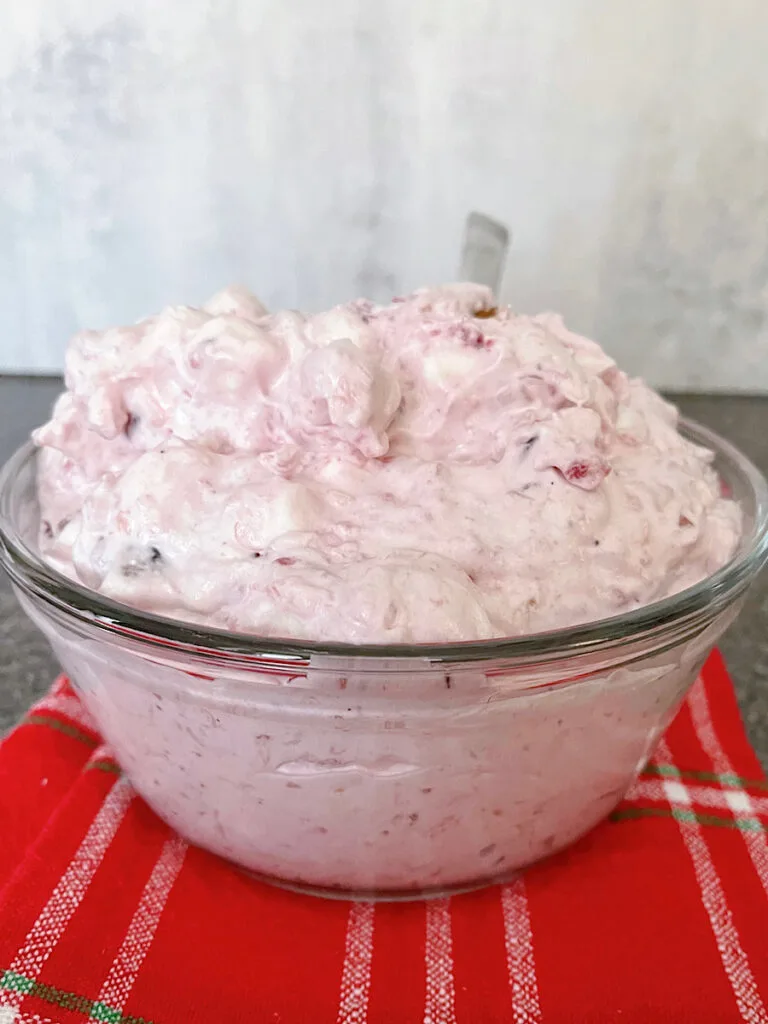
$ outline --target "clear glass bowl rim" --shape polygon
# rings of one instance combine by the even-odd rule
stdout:
[[[690,441],[714,451],[716,458],[729,464],[751,493],[754,506],[754,521],[751,531],[743,537],[735,556],[720,570],[691,587],[639,609],[587,623],[535,634],[478,641],[428,644],[380,644],[328,643],[236,633],[149,613],[112,600],[73,581],[44,562],[23,540],[13,519],[12,504],[21,473],[36,456],[38,450],[30,440],[20,447],[0,469],[0,558],[12,581],[28,594],[89,626],[106,630],[116,640],[127,635],[152,645],[186,651],[196,657],[233,655],[303,663],[318,657],[386,661],[390,670],[396,669],[391,663],[400,659],[449,663],[538,657],[568,657],[639,639],[647,633],[658,634],[677,627],[680,622],[731,602],[748,586],[768,557],[768,484],[760,471],[734,446],[713,431],[693,421],[681,417],[680,430]]]

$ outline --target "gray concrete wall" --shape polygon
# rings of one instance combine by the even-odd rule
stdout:
[[[362,293],[378,298],[455,276],[463,218],[472,207],[506,220],[516,234],[502,296],[524,311],[559,308],[575,328],[597,337],[628,369],[670,388],[768,389],[768,9],[763,0],[430,0],[52,0],[12,0],[0,12],[0,370],[59,368],[67,337],[75,328],[133,320],[169,302],[196,302],[229,281],[247,282],[268,304],[319,307]]]

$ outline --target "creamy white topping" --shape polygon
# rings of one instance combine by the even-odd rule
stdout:
[[[147,610],[249,633],[352,642],[438,642],[518,635],[595,619],[636,608],[684,588],[717,570],[731,557],[740,535],[740,508],[723,496],[708,453],[679,436],[676,411],[640,381],[628,379],[598,345],[567,330],[558,315],[520,316],[494,307],[490,292],[473,284],[422,290],[382,308],[361,299],[317,315],[270,313],[244,290],[228,289],[202,308],[173,307],[132,327],[78,334],[67,351],[66,390],[47,425],[38,430],[43,553],[52,563],[103,594]]]

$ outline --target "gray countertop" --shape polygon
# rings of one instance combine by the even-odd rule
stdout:
[[[748,733],[764,766],[768,769],[768,571],[753,588],[741,616],[722,642],[722,648],[733,677]],[[4,574],[0,573],[0,735],[15,722],[32,701],[45,691],[57,670],[56,663],[45,641],[19,609]],[[689,395],[675,399],[685,414],[716,430],[744,451],[764,472],[768,474],[768,397]],[[31,428],[45,419],[53,399],[62,387],[58,380],[42,378],[0,377],[0,463],[27,437]]]

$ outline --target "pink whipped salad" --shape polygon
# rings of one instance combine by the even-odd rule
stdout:
[[[361,299],[312,316],[294,311],[271,313],[241,288],[226,289],[201,308],[172,307],[131,327],[81,332],[71,340],[66,361],[66,391],[57,402],[50,422],[38,430],[42,554],[50,564],[96,591],[140,609],[245,633],[316,640],[383,643],[475,640],[537,632],[625,612],[677,592],[716,571],[732,556],[741,532],[740,507],[723,496],[709,453],[679,435],[676,410],[642,382],[628,378],[597,344],[568,330],[558,315],[523,316],[496,305],[488,289],[462,284],[420,291],[382,307]]]

